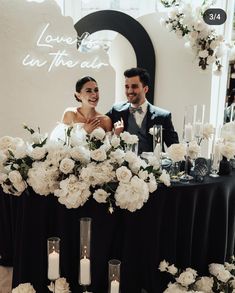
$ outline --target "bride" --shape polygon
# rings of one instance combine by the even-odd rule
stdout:
[[[73,126],[73,131],[82,139],[87,134],[91,133],[95,129],[99,127],[103,128],[107,132],[112,131],[112,122],[110,118],[106,115],[97,112],[96,107],[98,103],[99,99],[99,91],[97,83],[95,79],[89,76],[85,76],[77,81],[76,86],[76,91],[74,95],[76,100],[81,103],[81,107],[67,108],[65,111],[62,118],[62,122],[52,132],[50,138],[52,140],[56,140],[60,139],[64,140],[65,132],[66,127]]]

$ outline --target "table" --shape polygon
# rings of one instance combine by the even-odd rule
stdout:
[[[96,203],[92,198],[84,206],[77,209],[68,209],[57,202],[57,198],[53,196],[38,196],[31,190],[19,197],[3,194],[2,189],[0,196],[0,253],[2,257],[0,264],[6,265],[11,263],[14,267],[13,287],[24,282],[31,282],[38,293],[48,292],[46,288],[49,282],[47,278],[47,237],[56,236],[61,237],[61,276],[66,277],[70,285],[72,292],[83,292],[78,284],[79,242],[79,219],[85,216],[92,217],[91,267],[92,273],[92,284],[89,289],[94,293],[107,293],[108,267],[108,259],[117,258],[121,260],[121,293],[140,293],[142,287],[149,293],[162,293],[170,279],[168,275],[157,270],[159,263],[164,259],[181,268],[190,266],[195,269],[201,274],[206,274],[208,264],[215,262],[223,263],[230,256],[234,254],[235,236],[235,171],[231,175],[214,178],[206,178],[204,183],[175,184],[170,187],[160,186],[156,192],[152,194],[142,209],[133,213],[116,208],[114,214],[108,214],[107,205]]]

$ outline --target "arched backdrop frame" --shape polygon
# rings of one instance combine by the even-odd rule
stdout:
[[[150,83],[151,85],[147,94],[148,101],[153,104],[154,100],[155,70],[156,66],[155,51],[151,40],[148,34],[142,25],[136,20],[130,16],[126,14],[119,11],[111,10],[102,10],[87,15],[77,22],[74,26],[79,37],[80,36],[87,31],[90,34],[103,30],[110,30],[118,32],[122,35],[129,41],[133,48],[136,55],[137,63],[137,67],[141,67],[146,69],[149,72],[151,81]]]

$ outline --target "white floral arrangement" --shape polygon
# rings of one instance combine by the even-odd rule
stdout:
[[[191,268],[187,268],[184,270],[179,269],[173,264],[170,265],[166,260],[162,261],[159,266],[159,270],[162,272],[166,272],[170,273],[173,277],[175,281],[174,283],[169,282],[167,289],[162,293],[174,293],[189,292],[194,293],[220,293],[224,292],[229,293],[235,293],[235,272],[234,257],[232,257],[230,262],[226,262],[223,264],[213,263],[209,265],[209,276],[198,276],[198,272]]]
[[[66,278],[60,278],[58,279],[54,281],[56,282],[51,282],[49,286],[48,287],[49,290],[54,293],[69,293],[71,292],[70,289],[69,283],[67,283]]]
[[[203,19],[203,13],[214,3],[208,3],[208,1],[204,0],[201,6],[194,9],[190,3],[184,3],[183,1],[167,0],[161,0],[161,2],[165,7],[169,9],[168,16],[160,20],[161,25],[165,26],[169,31],[173,31],[179,38],[183,38],[186,40],[185,47],[189,49],[190,47],[198,61],[197,62],[200,69],[204,71],[208,68],[213,64],[215,65],[216,69],[214,72],[214,74],[220,75],[222,66],[221,63],[221,57],[224,55],[225,49],[224,39],[222,35],[218,35],[215,30],[205,23]]]
[[[69,283],[67,283],[66,278],[58,278],[55,282],[51,282],[49,286],[48,287],[49,291],[56,293],[71,293]],[[20,284],[15,288],[12,291],[12,293],[36,293],[35,289],[33,287],[30,283],[23,283],[21,284]]]
[[[30,283],[23,283],[21,284],[20,284],[15,288],[12,290],[12,293],[36,293],[36,292],[33,287]]]
[[[136,143],[138,140],[137,136],[124,132],[119,136],[111,136],[105,133],[103,129],[99,128],[86,137],[84,144],[80,142],[76,145],[76,137],[73,137],[73,127],[68,127],[66,131],[66,140],[52,141],[45,136],[40,134],[40,131],[36,131],[26,126],[24,128],[30,132],[31,136],[31,142],[26,142],[19,138],[15,138],[7,136],[0,138],[0,183],[4,192],[18,196],[20,195],[30,187],[39,195],[47,196],[52,193],[57,197],[59,202],[69,208],[77,208],[85,204],[88,199],[93,198],[99,203],[108,203],[110,213],[114,211],[114,204],[123,209],[127,209],[132,212],[141,208],[148,199],[150,194],[156,190],[159,181],[169,186],[170,182],[170,176],[165,172],[161,171],[153,158],[149,158],[148,161],[141,158],[131,151],[126,151],[127,147]]]

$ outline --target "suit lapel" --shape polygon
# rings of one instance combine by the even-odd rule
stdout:
[[[123,108],[122,110],[121,108],[121,116],[124,122],[124,130],[126,131],[128,126],[128,122],[129,112],[130,114],[129,110],[129,106],[130,104],[128,103],[124,105]]]

